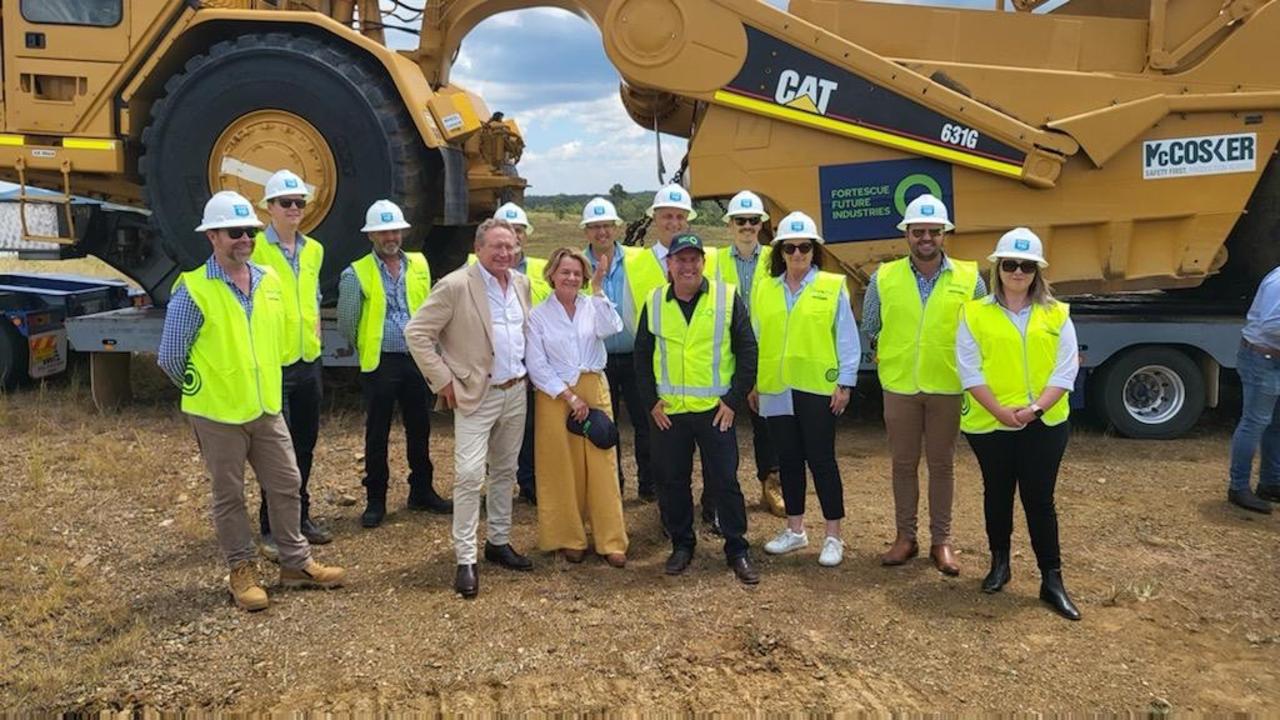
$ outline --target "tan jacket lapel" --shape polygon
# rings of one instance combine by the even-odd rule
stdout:
[[[477,312],[485,337],[490,349],[493,348],[491,312],[489,305],[483,271],[477,262],[468,268],[468,291]]]

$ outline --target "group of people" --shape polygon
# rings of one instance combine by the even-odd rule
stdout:
[[[592,551],[613,567],[626,567],[628,541],[622,498],[625,484],[616,419],[624,405],[633,428],[637,495],[656,504],[671,549],[664,572],[679,576],[690,566],[697,541],[693,487],[695,448],[702,468],[701,521],[723,539],[726,564],[744,585],[760,582],[748,545],[746,503],[740,486],[736,420],[748,414],[762,506],[785,521],[763,550],[777,556],[808,547],[804,508],[810,475],[825,524],[817,563],[828,568],[843,562],[844,491],[835,446],[837,420],[847,409],[863,352],[845,276],[824,270],[824,239],[810,216],[793,211],[771,229],[763,200],[747,190],[733,197],[724,218],[734,242],[711,249],[689,227],[696,214],[687,190],[675,184],[660,189],[648,211],[655,242],[649,247],[622,246],[616,235],[623,222],[608,199],[592,198],[581,214],[585,248],[559,247],[544,260],[523,254],[532,227],[523,209],[509,203],[478,227],[469,263],[434,282],[424,255],[401,248],[408,225],[396,204],[380,199],[368,209],[365,227],[372,251],[343,270],[337,322],[359,360],[366,411],[363,527],[376,528],[387,514],[387,442],[394,409],[399,404],[408,454],[409,509],[452,514],[456,593],[468,599],[479,594],[478,539],[481,500],[486,504],[484,559],[503,568],[528,572],[534,563],[511,545],[512,505],[517,494],[537,504],[538,547],[578,564]],[[907,205],[901,225],[910,254],[879,266],[866,291],[861,328],[876,352],[892,459],[897,537],[880,562],[902,566],[917,554],[918,464],[923,452],[929,472],[930,560],[946,576],[960,574],[950,538],[955,440],[963,432],[981,465],[991,568],[981,589],[996,593],[1008,582],[1014,494],[1020,492],[1041,576],[1041,598],[1065,618],[1080,618],[1062,583],[1054,484],[1068,438],[1068,400],[1079,362],[1068,308],[1051,295],[1041,240],[1024,227],[1003,235],[994,251],[989,285],[973,263],[948,257],[942,248],[952,224],[941,200],[924,194]],[[263,228],[247,199],[220,191],[208,201],[201,226],[214,250],[206,264],[181,276],[170,301],[158,362],[179,387],[212,482],[214,525],[230,570],[230,594],[247,611],[268,607],[254,561],[256,551],[280,563],[283,585],[338,586],[346,573],[312,560],[309,548],[333,539],[309,514],[308,484],[319,416],[319,271],[324,248],[299,230],[309,193],[300,177],[281,170],[267,184],[263,204],[272,222]],[[429,445],[431,403],[453,410],[455,469],[452,502],[435,491]],[[262,484],[261,544],[256,548],[242,496],[246,459]]]

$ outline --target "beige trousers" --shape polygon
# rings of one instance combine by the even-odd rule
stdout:
[[[310,559],[309,544],[300,532],[300,477],[289,431],[281,415],[266,414],[252,421],[241,425],[224,424],[195,416],[188,416],[211,481],[213,523],[220,547],[230,567],[256,559],[256,549],[250,521],[245,507],[244,488],[245,462],[252,466],[266,501],[272,535],[278,545],[281,566],[287,569],[301,569]]]
[[[892,482],[897,533],[916,539],[919,495],[918,469],[922,448],[928,470],[928,498],[930,517],[930,541],[932,545],[950,544],[952,508],[954,494],[954,453],[959,430],[962,396],[928,394],[904,395],[884,391],[884,417],[892,458]]]
[[[586,438],[569,432],[566,426],[569,409],[568,402],[537,391],[535,403],[535,467],[538,471],[538,545],[544,552],[563,549],[587,550],[587,527],[589,523],[596,554],[626,553],[628,545],[615,460],[615,450],[598,448]],[[571,390],[591,407],[599,409],[612,418],[609,388],[602,373],[583,373]]]
[[[526,385],[521,381],[504,390],[491,385],[474,412],[467,415],[454,410],[455,453],[455,483],[453,491],[454,508],[452,526],[452,535],[458,564],[474,564],[477,560],[477,535],[479,523],[480,497],[485,488],[486,464],[488,469],[488,488],[486,494],[487,540],[496,545],[508,544],[512,522],[512,499],[519,452],[522,444],[526,411]]]

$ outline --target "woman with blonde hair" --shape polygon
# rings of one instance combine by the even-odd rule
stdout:
[[[991,570],[982,583],[983,593],[999,592],[1011,578],[1010,553],[1014,494],[1020,493],[1032,546],[1041,574],[1040,598],[1066,619],[1080,620],[1080,613],[1068,596],[1062,580],[1058,525],[1054,493],[1060,463],[1069,439],[1069,395],[1078,371],[1078,345],[1068,305],[1054,299],[1043,271],[1047,266],[1041,240],[1027,228],[1016,228],[1001,237],[991,257],[991,295],[964,304],[956,338],[957,367],[965,393],[961,414],[961,428],[979,463],[983,477],[986,530],[992,557]]]
[[[539,547],[545,551],[559,551],[569,562],[581,562],[588,548],[587,528],[589,524],[595,551],[614,567],[625,567],[628,543],[623,516],[621,497],[612,448],[600,447],[585,434],[569,431],[570,421],[580,432],[593,416],[597,425],[611,420],[609,387],[604,372],[608,357],[602,339],[622,330],[622,319],[603,291],[606,263],[599,264],[590,280],[591,296],[581,293],[592,265],[582,252],[568,247],[556,249],[549,258],[543,273],[552,291],[550,296],[531,310],[528,323],[525,364],[537,392],[534,406],[535,450],[534,466],[537,470]]]

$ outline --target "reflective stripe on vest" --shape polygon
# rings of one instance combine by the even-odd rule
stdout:
[[[655,339],[654,370],[659,397],[667,403],[666,414],[701,412],[715,408],[722,396],[728,392],[736,362],[728,343],[727,333],[731,322],[734,287],[723,283],[710,283],[708,290],[699,297],[690,322],[686,320],[676,299],[666,300],[669,284],[653,289],[647,302],[648,326]]]
[[[283,335],[284,299],[280,283],[274,271],[268,266],[253,291],[251,312],[248,316],[233,291],[223,279],[208,279],[206,266],[181,274],[179,284],[184,285],[204,318],[190,350],[182,391],[182,412],[225,424],[245,424],[265,414],[277,414],[281,411],[283,351],[279,341]]]
[[[297,277],[281,249],[267,241],[265,232],[258,232],[251,260],[257,264],[272,267],[279,279],[284,297],[285,328],[281,343],[285,354],[285,366],[301,360],[312,362],[321,355],[322,346],[319,331],[319,277],[324,256],[323,245],[306,235],[298,257],[299,271]]]
[[[651,249],[641,249],[641,251],[633,254],[624,254],[624,269],[628,286],[631,292],[631,297],[638,303],[647,303],[655,288],[663,287],[667,284],[666,273]],[[630,320],[633,333],[637,329],[639,314],[638,310]]]
[[[352,267],[361,287],[363,298],[357,334],[357,341],[361,372],[371,372],[379,366],[386,311],[386,295],[378,262],[372,253],[352,263]],[[430,292],[431,276],[429,265],[423,253],[405,252],[406,266],[401,268],[405,276],[405,290],[410,317],[414,314],[427,298]]]
[[[836,344],[835,326],[842,289],[846,283],[843,275],[820,271],[813,281],[803,289],[791,310],[787,311],[785,279],[767,278],[753,296],[752,322],[758,339],[759,359],[757,374],[757,388],[760,393],[777,394],[790,388],[814,394],[830,395],[834,392],[839,375],[839,360]]]
[[[1045,389],[1056,365],[1061,330],[1069,316],[1069,305],[1055,301],[1050,306],[1033,305],[1028,321],[1025,339],[1002,307],[989,298],[967,302],[963,307],[964,319],[981,352],[983,377],[999,403],[1005,406],[1026,406],[1035,401]],[[964,432],[974,434],[989,433],[998,430],[1015,430],[1003,425],[966,391],[962,404],[961,427]],[[1069,393],[1065,393],[1052,407],[1046,408],[1041,420],[1045,425],[1053,426],[1067,420],[1070,412]]]
[[[543,275],[547,260],[540,258],[525,256],[526,270],[525,274],[530,283],[531,304],[535,305],[540,303],[551,295],[552,290],[550,285]],[[466,264],[470,266],[476,264],[478,257],[473,253],[468,255]],[[590,279],[584,278],[584,283]]]
[[[955,336],[961,305],[973,299],[978,277],[976,263],[950,259],[951,268],[941,271],[926,304],[922,304],[915,274],[907,257],[880,266],[876,274],[876,282],[881,304],[882,325],[877,344],[878,375],[883,389],[900,394],[960,394],[962,390],[955,359]]]

